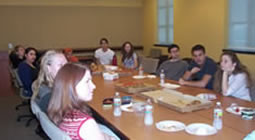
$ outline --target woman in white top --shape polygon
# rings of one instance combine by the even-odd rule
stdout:
[[[221,67],[217,72],[215,76],[214,87],[215,90],[222,93],[225,96],[231,96],[245,100],[251,101],[250,93],[250,89],[251,81],[250,75],[245,66],[241,63],[236,54],[230,51],[225,51],[221,56],[220,67]]]
[[[138,66],[138,62],[136,53],[134,52],[134,48],[132,44],[130,43],[132,42],[125,42],[122,46],[121,53],[122,51],[121,61],[121,65],[126,68],[131,69],[136,69]]]

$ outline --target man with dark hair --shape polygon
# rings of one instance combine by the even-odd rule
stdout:
[[[202,45],[198,44],[193,47],[191,51],[193,58],[193,59],[187,70],[183,76],[179,79],[179,83],[182,85],[184,85],[198,87],[210,89],[212,89],[213,85],[214,75],[217,69],[217,66],[215,62],[210,58],[206,56],[205,48]]]
[[[99,44],[100,42],[100,48],[95,51],[95,58],[97,59],[97,63],[100,64],[104,65],[108,65],[110,64],[111,66],[114,57],[115,55],[114,51],[112,51],[109,47],[109,43],[107,39],[105,38],[101,38]]]
[[[161,70],[163,69],[165,74],[166,78],[172,80],[179,80],[180,77],[184,74],[188,67],[188,64],[184,61],[180,59],[180,55],[179,51],[180,49],[178,45],[174,44],[173,44],[168,48],[168,52],[170,56],[170,59],[162,63],[155,74],[160,75]]]

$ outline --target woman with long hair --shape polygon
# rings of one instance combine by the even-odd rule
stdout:
[[[87,102],[92,100],[95,87],[94,83],[92,81],[91,73],[87,66],[75,63],[68,63],[60,69],[56,76],[53,87],[53,91],[48,108],[48,115],[51,120],[63,131],[67,133],[72,139],[100,140],[109,139],[114,139],[111,137],[101,132],[98,125],[92,117],[89,109],[86,103]]]
[[[214,85],[214,89],[218,92],[222,93],[225,96],[231,96],[245,100],[251,101],[250,93],[251,81],[250,75],[246,67],[241,63],[236,54],[230,51],[225,51],[221,56],[220,65],[220,69],[216,72],[215,76]]]
[[[134,53],[134,48],[132,44],[133,43],[126,41],[128,42],[125,42],[122,46],[121,52],[122,54],[121,61],[121,65],[126,68],[131,69],[136,69],[138,66],[138,60],[137,60],[138,58],[135,52]]]
[[[23,95],[27,97],[31,97],[33,93],[32,90],[32,84],[35,79],[36,81],[36,79],[38,75],[38,70],[34,64],[36,58],[37,50],[35,48],[30,47],[26,49],[25,50],[25,60],[19,64],[18,69],[18,74],[21,81],[23,85],[25,93],[24,91]]]
[[[48,105],[52,90],[53,82],[56,75],[60,68],[67,63],[67,61],[63,53],[53,50],[48,50],[43,56],[41,60],[40,66],[40,70],[39,75],[37,79],[33,84],[33,94],[32,99],[36,101],[36,102],[42,110],[42,111],[47,112],[47,109]]]

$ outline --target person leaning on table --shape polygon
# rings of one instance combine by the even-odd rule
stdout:
[[[179,84],[184,85],[198,87],[210,89],[214,88],[213,87],[213,85],[214,75],[217,69],[217,66],[215,62],[210,58],[206,56],[206,52],[204,46],[203,46],[199,44],[193,47],[191,51],[193,59],[189,66],[187,71],[184,74],[179,80]]]
[[[221,93],[225,96],[231,96],[245,100],[251,101],[250,93],[250,89],[251,85],[252,82],[250,77],[251,77],[246,67],[241,63],[236,54],[230,51],[226,51],[222,53],[220,63],[220,69],[216,72],[215,77],[214,86],[214,90]]]

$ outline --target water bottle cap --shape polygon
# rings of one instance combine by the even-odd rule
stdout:
[[[119,92],[116,92],[115,95],[118,96],[119,94]]]
[[[221,105],[221,102],[217,102],[216,105]]]

